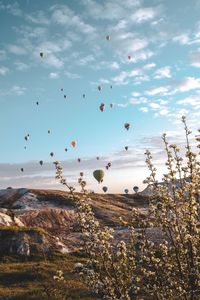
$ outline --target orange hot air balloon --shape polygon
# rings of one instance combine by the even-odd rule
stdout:
[[[74,149],[76,147],[77,143],[74,139],[71,143],[71,145]]]

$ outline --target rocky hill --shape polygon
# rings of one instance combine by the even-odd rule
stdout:
[[[0,190],[0,246],[0,254],[6,253],[28,255],[43,251],[45,252],[56,251],[63,253],[76,251],[81,248],[82,239],[77,224],[75,207],[67,192],[55,190],[35,190],[23,189],[12,189]],[[130,212],[133,207],[138,207],[144,213],[148,206],[148,197],[137,194],[132,195],[100,194],[90,194],[91,204],[96,217],[101,224],[113,227],[117,233],[121,236],[120,225],[120,216],[126,220],[130,220]]]

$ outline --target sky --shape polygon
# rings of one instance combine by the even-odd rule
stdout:
[[[65,0],[20,0],[16,1],[0,0],[0,113],[0,188],[13,187],[62,188],[55,180],[55,172],[53,161],[57,160],[61,161],[67,180],[76,187],[79,174],[83,170],[89,189],[100,192],[104,184],[111,193],[122,193],[126,187],[131,191],[133,186],[138,185],[140,189],[144,188],[143,181],[148,174],[144,153],[146,149],[150,149],[154,156],[160,180],[165,170],[164,162],[165,158],[161,137],[162,133],[166,132],[170,141],[184,147],[184,135],[181,122],[181,116],[186,114],[189,127],[195,132],[199,125],[200,109],[200,2],[196,0],[179,0],[175,1],[153,0],[108,0],[104,1],[86,0],[75,1]],[[105,173],[104,182],[100,186],[92,176],[94,169],[103,169]],[[123,127],[127,121],[132,126],[128,131]],[[77,148],[71,147],[71,140],[77,140]],[[105,103],[105,109],[102,113],[99,108],[101,103]],[[113,163],[109,170],[104,169],[108,162]],[[31,135],[27,143],[24,138],[27,134]],[[44,160],[44,165],[40,167],[39,160]],[[128,152],[123,148],[129,146]],[[54,151],[54,157],[49,155]],[[24,172],[19,171],[24,167]]]

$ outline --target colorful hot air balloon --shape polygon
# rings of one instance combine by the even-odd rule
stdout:
[[[77,143],[74,139],[71,143],[71,145],[74,149],[76,147]]]
[[[124,191],[127,195],[129,191],[130,190],[126,189]]]
[[[124,126],[126,130],[129,130],[131,126],[130,123],[125,123]]]
[[[102,189],[104,192],[105,193],[106,193],[108,189],[105,185]]]
[[[94,178],[98,181],[98,183],[104,182],[103,181],[104,175],[104,171],[102,170],[95,170],[93,173]]]
[[[134,186],[133,189],[136,194],[139,190],[139,187],[138,186]]]
[[[103,112],[105,109],[105,105],[106,104],[102,103],[101,104],[99,107],[99,109]]]
[[[128,151],[128,146],[125,146],[125,150]]]

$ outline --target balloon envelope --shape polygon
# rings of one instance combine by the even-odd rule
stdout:
[[[138,186],[134,186],[133,189],[135,193],[137,193],[139,189],[139,187]]]
[[[77,144],[77,142],[75,140],[71,142],[72,147],[75,148]]]
[[[130,190],[126,189],[124,191],[127,195],[129,191]]]
[[[106,193],[108,189],[106,186],[105,186],[101,189]]]
[[[104,173],[104,171],[102,170],[95,170],[93,173],[94,178],[99,182],[99,183],[103,181]]]

